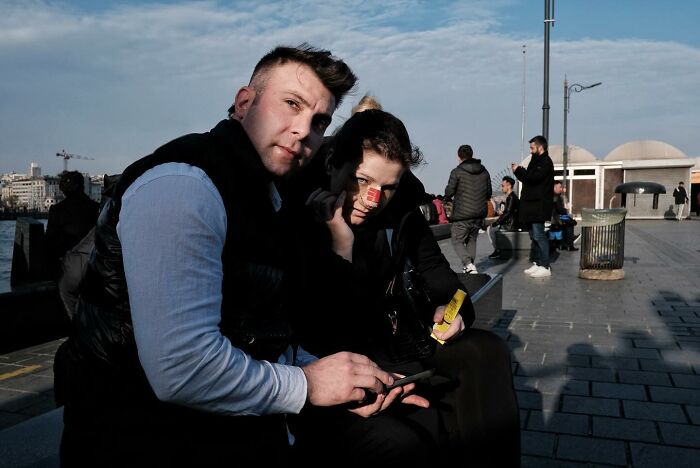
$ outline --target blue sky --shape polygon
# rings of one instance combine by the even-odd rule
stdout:
[[[336,112],[332,128],[347,118],[351,105],[366,91],[377,95],[385,108],[403,119],[415,143],[422,148],[428,163],[416,171],[431,192],[441,193],[459,145],[468,142],[494,175],[505,170],[509,163],[520,159],[523,64],[522,44],[527,45],[525,135],[532,136],[541,132],[543,0],[428,1],[390,0],[381,2],[343,1],[124,2],[0,0],[0,172],[26,172],[30,161],[37,161],[48,175],[60,171],[62,160],[54,156],[61,148],[96,160],[70,160],[69,167],[92,173],[115,173],[161,144],[184,133],[206,131],[223,117],[238,87],[246,83],[257,59],[274,45],[307,42],[329,49],[346,60],[360,78],[358,89]],[[551,37],[550,88],[550,143],[562,144],[563,77],[584,84],[602,81],[604,85],[572,96],[568,136],[569,144],[582,146],[600,158],[621,144],[640,138],[667,141],[692,157],[700,157],[700,32],[694,23],[700,16],[700,2],[636,0],[557,0]]]

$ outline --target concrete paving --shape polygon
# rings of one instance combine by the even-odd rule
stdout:
[[[481,273],[503,273],[503,317],[493,329],[507,341],[513,352],[513,372],[521,410],[523,467],[629,466],[633,467],[692,466],[700,465],[700,221],[627,221],[625,245],[625,279],[614,282],[578,279],[579,252],[562,252],[554,259],[551,278],[533,279],[521,272],[529,266],[525,250],[506,260],[488,260],[491,249],[486,234],[479,235],[476,264]],[[0,428],[8,427],[53,409],[51,364],[58,341],[0,357]],[[462,270],[448,239],[439,242],[455,271]]]
[[[523,467],[610,466],[654,467],[663,466],[700,466],[700,221],[626,221],[624,280],[599,281],[578,279],[580,252],[560,252],[552,265],[553,277],[534,280],[521,271],[529,266],[526,251],[506,261],[493,261],[486,258],[491,251],[487,235],[481,234],[478,239],[477,263],[480,273],[503,273],[503,318],[494,330],[507,340],[513,352],[513,372],[521,410]],[[441,246],[455,270],[462,268],[448,240],[442,240]]]

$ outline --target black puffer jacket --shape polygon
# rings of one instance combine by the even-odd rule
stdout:
[[[449,201],[454,198],[454,203],[451,221],[460,221],[470,219],[484,219],[487,215],[487,203],[492,195],[490,175],[479,159],[467,159],[460,163],[456,168],[451,171],[448,183],[445,189],[445,199]]]

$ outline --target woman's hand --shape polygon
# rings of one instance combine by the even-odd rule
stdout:
[[[433,330],[434,335],[441,340],[447,341],[461,334],[465,328],[465,324],[460,314],[457,314],[447,330],[443,332]],[[447,305],[443,305],[437,307],[435,311],[433,321],[437,324],[442,324]]]
[[[346,196],[346,192],[342,191],[338,197],[335,203],[333,215],[330,219],[325,222],[331,234],[332,240],[332,250],[337,254],[352,263],[352,256],[354,239],[354,235],[350,227],[345,220],[343,216],[343,207]]]

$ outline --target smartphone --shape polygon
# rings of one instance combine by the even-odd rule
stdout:
[[[404,377],[394,381],[392,385],[386,387],[387,390],[390,390],[396,387],[401,386],[417,381],[431,377],[435,374],[435,369],[432,369],[424,371],[408,376]]]

